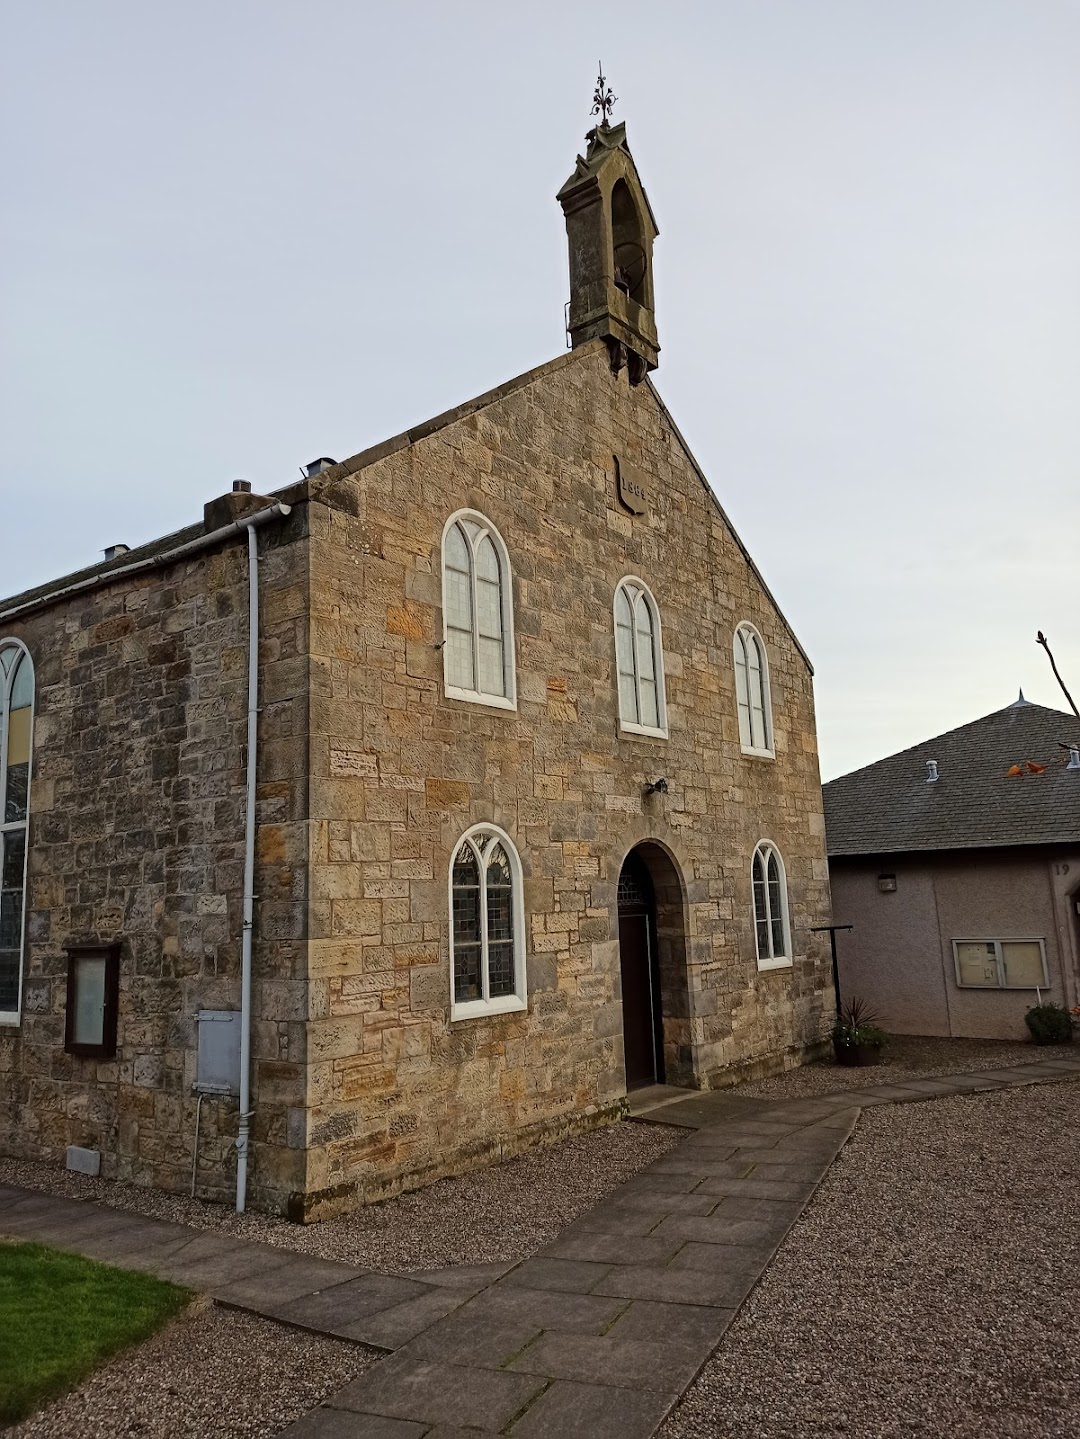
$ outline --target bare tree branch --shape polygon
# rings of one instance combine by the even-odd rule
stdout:
[[[1080,711],[1060,675],[1046,637],[1041,630],[1037,632],[1037,643],[1044,648],[1048,656],[1053,672],[1075,715],[1080,719]]]

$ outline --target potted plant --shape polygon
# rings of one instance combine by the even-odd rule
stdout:
[[[1025,1022],[1035,1043],[1040,1045],[1070,1043],[1072,1039],[1072,1017],[1069,1010],[1062,1006],[1047,1001],[1043,1003],[1040,996],[1040,1003],[1029,1009],[1025,1015]]]
[[[843,1005],[832,1030],[833,1046],[837,1063],[848,1066],[866,1066],[880,1063],[882,1051],[888,1038],[878,1024],[878,1017],[863,1001],[852,999]]]

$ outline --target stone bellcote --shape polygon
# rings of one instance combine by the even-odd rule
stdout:
[[[564,209],[568,236],[570,280],[569,333],[573,348],[597,337],[605,338],[616,375],[626,365],[631,384],[637,384],[657,365],[659,353],[654,311],[653,244],[659,230],[626,141],[625,123],[599,125],[589,133],[586,158],[578,156],[575,170],[556,196]]]

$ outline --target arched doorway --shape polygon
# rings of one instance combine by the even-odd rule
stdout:
[[[665,1069],[655,889],[647,866],[638,852],[632,850],[623,862],[618,888],[619,945],[622,993],[626,1089],[664,1082]]]

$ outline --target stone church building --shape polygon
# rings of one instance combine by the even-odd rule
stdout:
[[[620,125],[600,124],[561,193],[571,255],[568,353],[344,462],[315,461],[303,482],[264,498],[242,487],[206,505],[202,523],[0,604],[0,1152],[78,1163],[112,1177],[315,1219],[618,1117],[635,1085],[721,1086],[800,1063],[828,1033],[832,999],[827,953],[810,927],[829,922],[829,891],[810,664],[648,377],[659,361],[651,265],[657,227]]]

